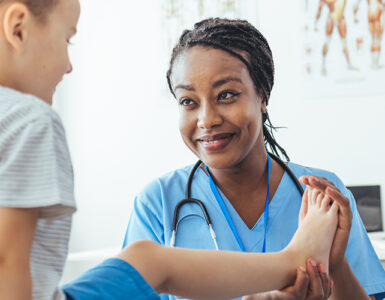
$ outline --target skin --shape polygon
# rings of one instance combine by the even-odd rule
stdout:
[[[263,213],[265,198],[267,191],[267,154],[264,146],[262,128],[262,113],[266,111],[266,103],[262,97],[257,94],[247,69],[240,60],[221,50],[199,46],[194,46],[180,54],[176,59],[171,74],[171,85],[179,105],[180,113],[179,129],[183,140],[187,147],[203,161],[209,168],[215,182],[231,203],[247,226],[251,229]],[[351,214],[349,202],[336,188],[329,190],[325,184],[315,184],[313,179],[310,179],[303,183],[327,193],[330,198],[342,206],[336,238],[332,245],[330,267],[333,280],[342,287],[341,277],[336,275],[335,270],[346,270],[346,264],[341,262],[345,252],[351,223]],[[299,280],[298,289],[293,292],[293,286],[281,291],[282,297],[277,299],[287,299],[296,294],[306,295],[304,299],[325,299],[330,292],[330,282],[328,276],[321,278],[315,275],[316,270],[312,267],[308,271],[310,281],[308,285],[303,275]],[[225,147],[215,151],[209,151],[202,141],[202,137],[209,137],[214,141],[217,134],[224,134],[228,136]],[[270,189],[270,200],[272,199],[284,173],[280,166],[272,161]],[[342,294],[334,293],[331,299],[348,299],[343,295],[349,295],[348,291],[361,291],[356,295],[362,295],[363,290],[357,279],[352,286],[346,287],[345,291],[341,288],[337,288]],[[268,299],[273,295],[269,294],[263,299]],[[364,295],[362,299],[367,299],[368,295]]]
[[[33,238],[38,216],[38,209],[31,209],[9,208],[2,207],[0,210],[0,293],[0,299],[8,299],[13,300],[30,299],[32,295],[32,286],[29,261]]]
[[[26,6],[18,2],[10,1],[3,3],[0,7],[0,85],[26,93],[32,94],[51,104],[54,91],[64,74],[69,73],[72,69],[68,56],[67,47],[69,39],[76,31],[76,27],[80,11],[78,0],[60,0],[58,4],[50,10],[44,21],[32,14]],[[0,207],[0,299],[32,299],[32,287],[30,269],[30,253],[38,217],[39,208],[14,208]]]
[[[64,1],[60,0],[56,6],[50,11],[43,21],[32,14],[25,5],[13,1],[4,3],[1,7],[1,21],[3,30],[0,33],[0,57],[2,58],[0,64],[0,84],[17,90],[26,93],[34,95],[52,105],[52,99],[56,86],[62,79],[64,75],[72,72],[72,66],[68,54],[68,44],[71,38],[76,32],[76,28],[80,12],[80,8],[78,0],[72,0]]]

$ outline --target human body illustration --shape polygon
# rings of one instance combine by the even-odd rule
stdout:
[[[371,44],[370,48],[372,64],[370,66],[374,69],[382,68],[379,63],[381,48],[382,36],[384,25],[384,18],[383,14],[384,8],[384,3],[380,0],[367,0],[368,8],[368,21],[369,29],[371,37]],[[355,21],[358,22],[357,15],[359,7],[361,0],[358,0],[354,8]]]
[[[317,24],[321,16],[322,9],[325,5],[329,8],[329,13],[327,18],[326,29],[326,39],[323,46],[322,53],[322,67],[321,71],[322,75],[327,76],[326,57],[328,53],[330,41],[333,33],[334,27],[337,27],[341,40],[344,54],[347,64],[348,69],[353,70],[358,70],[351,63],[348,50],[347,43],[347,28],[344,13],[346,5],[346,0],[320,0],[316,16],[315,26],[315,30],[318,31]]]

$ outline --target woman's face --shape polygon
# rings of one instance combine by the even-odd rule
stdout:
[[[184,142],[205,164],[212,168],[226,168],[239,165],[253,153],[257,152],[264,148],[262,130],[262,112],[266,112],[266,105],[257,94],[254,85],[247,68],[242,62],[225,51],[207,47],[194,46],[177,57],[172,70],[171,81],[180,109],[180,120],[179,129]]]

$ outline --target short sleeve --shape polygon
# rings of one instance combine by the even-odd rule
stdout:
[[[75,208],[73,178],[73,171],[63,127],[59,118],[53,112],[49,113],[45,112],[32,120],[25,121],[15,118],[7,123],[3,122],[0,137],[0,205],[10,207],[41,207],[40,217],[46,218],[66,216],[74,212]]]
[[[349,240],[345,254],[354,273],[367,293],[370,295],[378,295],[385,292],[385,272],[381,263],[374,250],[358,211],[354,197],[352,194],[337,177],[337,186],[345,195],[350,201],[351,209],[353,214],[352,223]]]
[[[164,245],[164,231],[163,226],[160,219],[162,217],[153,210],[151,209],[143,202],[145,196],[142,192],[142,194],[136,197],[134,201],[134,206],[130,217],[125,236],[123,247],[127,246],[136,241],[143,240],[151,240],[159,243]],[[152,201],[158,201],[160,200],[154,199]]]
[[[162,194],[156,181],[154,181],[147,186],[134,200],[134,206],[130,216],[123,244],[123,248],[131,244],[136,241],[143,240],[151,240],[163,245],[165,245],[162,205]],[[158,295],[161,300],[168,300],[172,298],[165,294]]]

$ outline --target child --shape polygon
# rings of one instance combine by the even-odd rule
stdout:
[[[71,225],[71,216],[75,209],[72,168],[64,131],[60,118],[50,107],[55,88],[65,73],[71,72],[72,67],[68,57],[67,44],[75,32],[80,10],[78,0],[22,0],[18,1],[0,0],[0,237],[0,299],[40,299],[57,299],[64,296],[57,288],[67,254],[68,242]]]
[[[327,266],[329,253],[337,221],[337,204],[328,207],[328,197],[318,192],[312,194],[318,206],[309,204],[308,214],[289,247],[279,253],[263,254],[245,254],[226,252],[196,251],[166,248],[150,242],[140,242],[129,247],[116,258],[105,262],[64,287],[65,294],[57,287],[66,257],[71,223],[71,216],[75,210],[72,168],[64,131],[60,118],[50,107],[55,88],[65,74],[71,72],[72,67],[68,57],[67,44],[75,33],[80,11],[78,0],[0,0],[0,207],[0,299],[84,299],[157,298],[154,291],[172,293],[189,297],[229,297],[282,287],[294,279],[296,266],[304,264],[306,258],[312,256]],[[316,238],[312,234],[316,228],[318,233]]]

